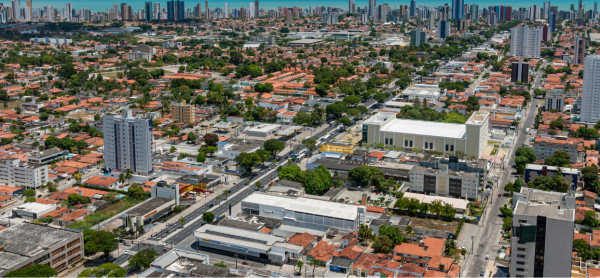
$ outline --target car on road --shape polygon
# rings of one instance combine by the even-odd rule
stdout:
[[[215,205],[211,203],[211,205],[210,203],[208,207],[211,208]]]
[[[486,255],[485,258],[487,260],[489,260],[489,255]]]
[[[484,276],[485,275],[485,271],[481,271],[480,274],[480,276]]]
[[[128,255],[126,254],[129,254],[130,250],[126,250],[125,249],[124,254]]]
[[[501,197],[503,195],[500,193],[498,193],[498,197]]]

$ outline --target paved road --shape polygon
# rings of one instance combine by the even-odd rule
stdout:
[[[495,258],[496,251],[493,247],[497,244],[497,240],[501,232],[502,226],[502,220],[499,216],[499,208],[508,202],[507,197],[497,197],[498,193],[504,194],[505,192],[503,188],[506,183],[514,181],[515,177],[512,174],[513,170],[512,166],[515,158],[514,153],[516,149],[524,144],[528,137],[525,131],[528,128],[533,127],[534,120],[537,113],[538,99],[532,99],[517,130],[517,135],[512,147],[508,150],[507,157],[501,166],[502,170],[495,188],[491,193],[491,200],[492,204],[487,207],[480,223],[480,227],[474,245],[475,249],[474,254],[469,255],[463,267],[463,277],[475,277],[479,276],[480,272],[485,269],[487,264],[486,255],[490,255],[490,258]],[[541,73],[538,72],[534,80],[532,88],[539,88],[541,83]]]

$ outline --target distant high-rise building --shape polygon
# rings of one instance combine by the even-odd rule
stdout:
[[[450,27],[451,23],[449,21],[445,20],[441,20],[440,22],[439,20],[439,26],[438,30],[439,38],[443,39],[449,36],[450,36]]]
[[[543,18],[548,18],[550,13],[550,2],[548,1],[546,2],[544,2],[543,11]]]
[[[20,9],[21,11],[20,4],[20,0],[12,0],[11,2],[12,14],[11,18],[16,21],[20,21],[21,19]]]
[[[194,17],[199,18],[203,17],[202,16],[202,5],[201,3],[197,3],[195,8],[194,9]]]
[[[479,8],[477,4],[472,4],[470,7],[470,16],[472,23],[473,23],[477,24],[479,19]]]
[[[349,0],[348,5],[348,12],[351,13],[355,13],[355,1],[353,0]]]
[[[590,123],[597,123],[600,119],[600,83],[596,82],[600,79],[600,55],[588,55],[584,60],[584,70],[582,94],[581,122]]]
[[[511,29],[511,47],[510,52],[511,56],[519,57],[524,58],[540,58],[542,35],[543,31],[541,26],[534,27],[524,26],[522,27],[515,27]]]
[[[153,3],[151,2],[145,2],[145,20],[148,21],[152,21],[153,19]]]
[[[185,12],[184,1],[178,0],[171,0],[167,1],[167,20],[170,21],[180,21],[184,19],[185,19]]]
[[[594,7],[592,16],[594,20],[595,19],[598,17],[598,3],[596,2],[594,2]]]
[[[368,13],[369,19],[374,19],[376,14],[376,0],[369,0]]]
[[[571,277],[571,251],[573,247],[573,234],[575,215],[575,198],[567,193],[548,192],[536,189],[522,187],[519,193],[514,192],[512,205],[513,209],[511,241],[510,277]]]
[[[205,16],[208,20],[210,18],[209,15],[210,15],[210,11],[208,5],[208,1],[205,1]]]
[[[556,14],[554,13],[550,13],[548,19],[549,28],[551,33],[554,33],[556,30]]]
[[[578,35],[575,39],[575,50],[573,62],[574,64],[583,65],[584,61],[586,45],[586,42],[585,37]]]
[[[416,16],[417,14],[417,7],[416,0],[411,0],[410,3],[410,10],[409,14],[411,18]]]
[[[511,65],[511,82],[515,82],[520,81],[518,82],[528,83],[529,81],[529,63],[525,63],[524,64],[522,60],[519,60],[519,62],[513,62]]]
[[[254,3],[254,10],[255,8],[254,15],[252,15],[256,18],[259,18],[260,17],[259,0],[255,0]]]
[[[417,47],[425,43],[426,43],[426,32],[421,29],[422,28],[418,28],[416,29],[411,31],[411,46],[417,46]]]
[[[182,0],[176,0],[176,19],[177,21],[181,21],[185,19],[185,2]]]
[[[227,18],[229,18],[229,5],[227,1],[225,4],[225,6],[224,17]]]
[[[255,16],[255,5],[254,7],[255,3],[254,2],[250,2],[249,5],[249,10],[250,18],[256,17]]]
[[[26,0],[26,4],[25,19],[27,21],[31,21],[33,17],[32,0]]]
[[[148,119],[142,119],[134,117],[131,110],[127,110],[121,115],[104,115],[103,120],[104,152],[105,166],[111,170],[117,169],[121,171],[126,169],[130,169],[135,173],[149,173],[153,171],[152,160],[152,121]]]
[[[66,20],[69,22],[73,21],[72,20],[73,11],[71,3],[66,3],[66,10],[65,8]]]
[[[458,20],[464,18],[464,0],[452,0],[452,14],[451,19],[455,19]]]
[[[162,15],[160,3],[154,3],[154,13],[153,18],[157,20],[164,20],[164,18],[161,18],[161,13]]]

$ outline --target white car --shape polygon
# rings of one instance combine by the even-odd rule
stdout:
[[[130,250],[126,250],[125,249],[124,254],[128,255],[126,254],[129,254]]]

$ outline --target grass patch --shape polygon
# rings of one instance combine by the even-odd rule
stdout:
[[[124,197],[102,210],[95,212],[84,218],[84,220],[76,222],[67,227],[74,229],[83,230],[89,228],[133,206],[141,202],[142,201],[131,200],[130,198]]]
[[[441,230],[446,231],[453,233],[455,232],[459,222],[457,221],[450,222],[439,220],[434,219],[422,218],[412,217],[411,220],[411,226],[414,227],[421,227],[425,228]]]

